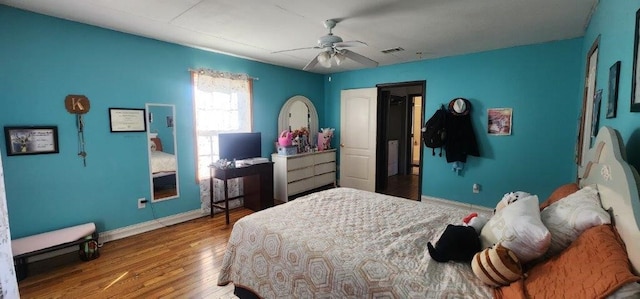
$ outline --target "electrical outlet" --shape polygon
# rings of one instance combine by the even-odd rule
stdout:
[[[479,193],[480,191],[480,185],[476,183],[474,183],[473,186],[473,193]]]
[[[145,198],[139,198],[138,201],[138,209],[142,209],[146,207],[146,202],[147,202]]]

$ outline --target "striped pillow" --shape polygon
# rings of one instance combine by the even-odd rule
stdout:
[[[495,287],[506,285],[521,278],[522,276],[522,267],[516,255],[510,250],[504,247],[500,244],[498,244],[475,254],[472,260],[471,264],[474,274],[483,282],[488,285]]]

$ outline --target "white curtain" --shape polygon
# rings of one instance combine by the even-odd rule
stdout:
[[[238,92],[242,93],[249,89],[249,81],[251,78],[245,74],[235,74],[204,69],[195,70],[198,73],[196,85],[199,90],[210,93],[217,92],[229,93]]]
[[[250,99],[251,78],[245,74],[235,74],[205,69],[191,70],[195,75],[194,85],[200,91],[206,93],[220,93],[231,94],[235,93],[241,95],[241,98]],[[201,207],[202,211],[209,214],[211,209],[210,202],[210,190],[209,177],[202,177],[199,181],[200,189]],[[243,193],[242,179],[233,179],[228,181],[229,197],[237,196]],[[221,200],[224,195],[223,182],[218,180],[214,180],[214,201]],[[230,209],[243,206],[243,197],[229,202]],[[222,130],[228,125],[221,125],[221,128],[215,128],[213,131]],[[245,116],[241,116],[242,119],[248,119],[250,125],[250,114],[249,117]],[[202,128],[196,127],[199,135],[202,132]],[[215,208],[214,213],[222,212],[222,210]],[[209,124],[208,131],[212,131],[211,124]],[[196,126],[199,123],[196,118]],[[197,140],[195,146],[199,146]]]

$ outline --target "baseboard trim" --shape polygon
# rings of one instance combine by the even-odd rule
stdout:
[[[493,209],[487,208],[487,207],[470,204],[446,199],[439,198],[428,196],[422,195],[421,198],[421,202],[428,201],[436,201],[436,202],[452,206],[464,208],[468,208],[471,212],[477,212],[479,211],[493,213]]]
[[[132,236],[164,227],[184,222],[202,217],[209,214],[204,212],[200,209],[190,211],[169,216],[144,222],[116,229],[99,233],[99,241],[101,246],[104,243]],[[28,258],[26,262],[33,262],[73,252],[78,251],[78,247],[74,246],[72,247],[66,248],[46,253]]]
[[[173,215],[144,222],[100,233],[99,236],[100,243],[104,243],[132,236],[164,227],[184,222],[202,217],[209,214],[204,212],[200,209],[190,211]]]

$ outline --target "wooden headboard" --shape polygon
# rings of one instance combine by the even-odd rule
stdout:
[[[632,264],[633,270],[636,275],[640,274],[640,206],[639,187],[640,177],[635,169],[626,162],[626,152],[620,136],[616,130],[605,126],[600,129],[594,145],[588,152],[586,158],[586,164],[580,167],[580,186],[596,184],[599,192],[601,201],[604,209],[609,210],[616,228],[625,243],[628,256]]]
[[[160,139],[156,137],[157,138],[150,138],[152,142],[154,142],[156,146],[156,151],[163,151],[162,143]]]

